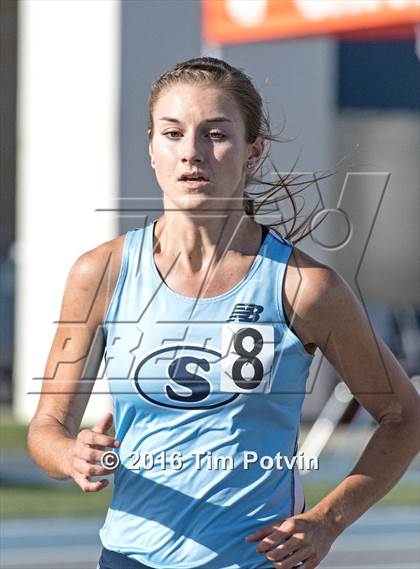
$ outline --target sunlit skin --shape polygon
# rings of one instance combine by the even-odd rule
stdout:
[[[168,263],[181,253],[178,268],[197,275],[204,270],[214,254],[219,258],[227,247],[230,255],[254,256],[260,244],[261,229],[243,210],[242,199],[247,175],[250,171],[245,165],[250,161],[256,166],[263,150],[263,144],[260,136],[252,145],[246,142],[244,121],[236,101],[217,87],[182,83],[166,89],[161,93],[153,110],[153,134],[150,139],[149,152],[159,185],[162,189],[165,213],[158,221],[156,232]],[[179,179],[185,172],[201,171],[209,181],[201,184],[185,183]],[[161,253],[160,249],[156,250],[157,263],[165,264],[165,259],[158,257]]]
[[[163,193],[165,209],[175,208],[189,210],[203,209],[207,207],[219,208],[239,205],[234,201],[243,196],[246,173],[246,164],[248,160],[257,160],[261,153],[261,144],[247,144],[245,137],[245,125],[238,106],[232,97],[224,93],[220,88],[182,83],[166,89],[160,95],[153,112],[154,131],[150,143],[149,150],[156,176]],[[199,191],[186,189],[178,180],[180,175],[195,168],[202,170],[209,179],[209,184]],[[218,198],[225,198],[215,203],[211,203]],[[228,198],[234,198],[230,204]]]

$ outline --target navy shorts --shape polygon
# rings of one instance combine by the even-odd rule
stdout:
[[[122,554],[112,551],[108,550],[103,547],[101,555],[97,569],[154,569],[149,566],[143,564],[139,562],[133,560]],[[272,569],[272,564],[266,569]]]
[[[154,569],[148,566],[141,563],[137,561],[133,560],[122,554],[107,549],[103,547],[99,561],[98,568],[96,569]]]

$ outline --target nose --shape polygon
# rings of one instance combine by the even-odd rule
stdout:
[[[183,137],[182,142],[180,146],[181,158],[182,163],[198,163],[202,162],[203,157],[200,142],[198,136],[194,133],[189,134],[185,133]]]

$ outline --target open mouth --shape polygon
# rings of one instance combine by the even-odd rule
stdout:
[[[185,182],[207,182],[209,181],[207,177],[202,174],[185,174],[180,177],[179,180]]]

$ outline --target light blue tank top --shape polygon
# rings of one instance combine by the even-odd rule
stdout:
[[[296,453],[301,411],[312,356],[287,325],[282,304],[282,292],[285,270],[293,246],[270,230],[246,276],[229,291],[216,297],[196,299],[175,293],[165,283],[153,260],[153,223],[143,228],[130,231],[125,236],[120,273],[104,324],[106,339],[106,371],[115,409],[116,438],[122,442],[119,452],[121,462],[116,472],[114,492],[100,537],[104,546],[156,569],[264,569],[271,566],[262,554],[256,553],[256,545],[243,539],[258,528],[301,512],[305,506],[297,466],[289,468],[282,457],[288,457],[290,463]]]

